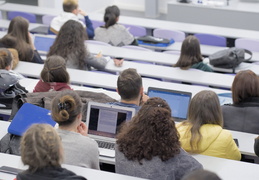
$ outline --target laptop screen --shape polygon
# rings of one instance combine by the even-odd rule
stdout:
[[[151,97],[159,97],[165,100],[166,100],[170,107],[172,112],[172,117],[173,117],[177,120],[183,120],[187,119],[187,115],[190,101],[192,96],[192,93],[188,92],[178,91],[166,89],[164,89],[149,87],[148,90],[148,96]]]
[[[35,35],[34,44],[35,47],[40,54],[47,54],[50,48],[51,47],[55,40],[55,36],[47,36]]]
[[[88,126],[88,134],[98,136],[102,136],[111,138],[115,138],[116,135],[119,130],[121,124],[126,121],[132,119],[132,118],[135,114],[135,109],[133,108],[124,107],[107,104],[97,103],[93,102],[89,102],[88,104],[87,115],[86,119],[87,118],[86,122]]]

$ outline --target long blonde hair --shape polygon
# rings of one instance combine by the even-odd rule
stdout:
[[[187,121],[184,122],[184,124],[188,123],[192,124],[190,129],[191,133],[190,143],[191,147],[191,153],[199,153],[199,144],[202,139],[202,134],[201,136],[200,130],[201,126],[205,124],[214,124],[218,125],[223,126],[223,118],[221,109],[218,97],[215,92],[207,90],[205,90],[196,94],[192,99],[189,108]]]

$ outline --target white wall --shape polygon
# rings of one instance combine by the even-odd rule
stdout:
[[[79,7],[87,12],[94,12],[103,11],[108,6],[114,4],[114,0],[79,0]],[[63,0],[38,0],[39,6],[44,7],[54,8],[62,10],[62,4]]]
[[[79,0],[79,2],[80,8],[88,12],[99,12],[97,11],[103,12],[104,9],[108,6],[114,4],[118,5],[120,9],[132,10],[137,11],[145,11],[145,0]],[[59,9],[62,9],[62,1],[64,0],[38,0],[39,4],[39,6],[44,7],[51,7]],[[159,2],[159,12],[162,13],[167,13],[167,2],[172,0],[158,0]]]
[[[145,0],[129,0],[131,1],[127,0],[114,0],[114,3],[120,7],[120,9],[134,10],[137,11],[145,11]],[[170,0],[158,0],[159,4],[159,12],[162,13],[167,13],[167,2],[172,1]]]

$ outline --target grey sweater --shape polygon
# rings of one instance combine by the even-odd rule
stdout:
[[[61,138],[64,151],[64,163],[66,164],[80,166],[95,169],[100,169],[99,166],[99,152],[97,142],[92,139],[86,136],[84,136],[78,133],[59,129],[56,130]]]
[[[162,162],[160,158],[158,157],[153,157],[152,160],[144,160],[140,161],[144,164],[140,165],[138,161],[129,161],[124,155],[124,154],[119,151],[116,146],[116,150],[115,163],[116,173],[144,178],[150,179],[163,180],[179,180],[186,174],[196,169],[202,169],[203,167],[199,162],[186,152],[182,149],[180,150],[180,154],[179,154],[172,158],[167,161]]]

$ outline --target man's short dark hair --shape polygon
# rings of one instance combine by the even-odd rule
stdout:
[[[118,92],[123,100],[132,100],[138,97],[139,96],[142,85],[142,80],[141,76],[137,73],[136,69],[130,68],[123,71],[118,78],[117,83]]]

